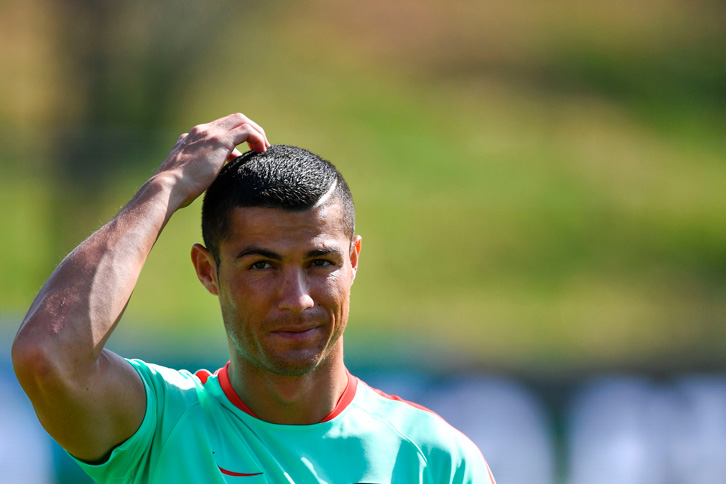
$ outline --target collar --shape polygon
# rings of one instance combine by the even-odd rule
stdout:
[[[253,417],[260,419],[241,399],[232,386],[228,373],[229,361],[225,366],[217,370],[214,374],[218,376],[218,380],[225,395],[233,405]],[[356,392],[359,379],[352,375],[346,368],[347,380],[347,384],[344,391],[338,400],[334,409],[329,415],[322,419],[320,423],[327,422],[333,419],[342,413],[354,399]],[[203,378],[202,384],[206,382],[206,378]],[[208,371],[206,376],[208,377]]]

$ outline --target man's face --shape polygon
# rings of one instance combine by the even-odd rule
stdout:
[[[233,358],[239,358],[262,370],[284,375],[299,375],[311,371],[330,358],[342,357],[342,335],[348,319],[350,289],[355,276],[360,248],[360,237],[355,237],[353,243],[343,229],[342,209],[337,202],[300,212],[291,212],[280,209],[255,207],[234,209],[229,213],[230,233],[220,244],[220,262],[214,278]]]

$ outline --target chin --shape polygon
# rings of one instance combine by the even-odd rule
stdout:
[[[314,371],[319,366],[317,362],[312,364],[305,362],[294,363],[285,363],[283,364],[279,363],[269,366],[268,369],[272,373],[283,376],[300,376],[308,374]]]
[[[268,370],[276,374],[286,376],[299,376],[307,374],[314,371],[327,361],[326,355],[317,353],[313,354],[278,355],[268,358],[267,365]]]

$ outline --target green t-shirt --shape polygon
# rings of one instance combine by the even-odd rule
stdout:
[[[204,371],[193,374],[129,359],[143,380],[147,397],[147,410],[141,426],[133,436],[113,450],[108,460],[97,466],[78,461],[82,468],[100,484],[119,484],[294,483],[298,484],[413,483],[443,484],[450,483],[495,484],[489,469],[477,446],[437,415],[423,408],[373,389],[350,374],[348,386],[333,412],[320,423],[312,425],[283,425],[266,422],[255,417],[235,393],[229,381],[226,366],[212,375]]]

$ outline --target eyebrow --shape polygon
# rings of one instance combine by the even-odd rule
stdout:
[[[237,254],[237,260],[249,256],[261,256],[269,259],[279,261],[283,259],[281,255],[269,250],[252,246],[244,249]],[[324,249],[315,249],[308,252],[305,258],[314,258],[333,254],[334,255],[340,255],[341,251],[336,248],[328,248]]]
[[[255,255],[264,257],[269,259],[276,260],[282,260],[282,257],[278,254],[274,252],[264,249],[256,247],[247,247],[238,253],[237,258],[238,259],[245,257]]]
[[[327,248],[325,249],[317,249],[309,251],[306,255],[306,258],[312,258],[324,256],[329,255],[340,255],[341,251],[336,248]]]

